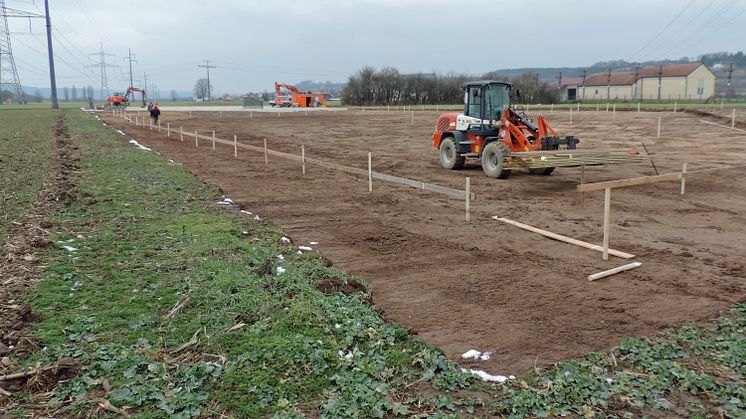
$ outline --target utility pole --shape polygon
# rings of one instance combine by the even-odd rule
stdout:
[[[582,83],[582,98],[581,100],[585,101],[585,90],[586,76],[587,70],[585,69],[583,70]]]
[[[732,78],[732,74],[734,70],[734,63],[730,63],[728,74],[727,89],[726,94],[729,102],[733,94],[733,91],[731,85]]]
[[[148,90],[147,85],[148,77],[146,73],[143,73],[143,89],[146,93],[146,95]]]
[[[607,103],[610,99],[610,95],[611,77],[611,68],[608,69],[607,82]],[[608,108],[607,106],[607,110],[608,112]]]
[[[662,100],[661,99],[662,86],[662,82],[663,66],[661,65],[659,66],[658,79],[658,101]]]
[[[205,64],[201,65],[198,65],[198,67],[205,68],[207,72],[207,93],[208,101],[211,101],[211,96],[210,75],[210,68],[217,68],[217,66],[211,65],[209,60],[205,60]]]
[[[123,58],[129,62],[129,69],[130,83],[130,87],[134,87],[133,76],[132,64],[133,62],[137,62],[138,61],[134,59],[134,55],[131,53],[131,49],[128,49],[128,56]]]
[[[639,70],[639,66],[636,66],[635,69],[634,91],[634,94],[633,99],[637,99],[638,93],[638,88]]]
[[[102,100],[109,96],[110,91],[109,91],[106,68],[111,67],[116,67],[116,65],[106,63],[106,56],[113,56],[113,54],[109,54],[104,52],[103,48],[103,44],[101,41],[100,46],[100,52],[96,53],[88,54],[92,56],[95,55],[99,57],[99,62],[95,64],[86,66],[87,67],[98,67],[100,72],[101,81],[100,88],[101,98]]]
[[[45,15],[47,35],[48,51],[50,74],[51,96],[51,109],[59,109],[57,94],[56,80],[53,51],[51,21],[50,17],[48,0],[45,0]]]

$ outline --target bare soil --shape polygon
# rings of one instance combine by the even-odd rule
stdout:
[[[278,224],[300,245],[311,245],[342,269],[370,281],[376,305],[383,309],[387,318],[413,330],[467,367],[483,369],[491,373],[516,374],[588,351],[608,349],[626,336],[651,335],[666,327],[709,318],[746,295],[746,214],[746,184],[743,169],[690,175],[683,197],[676,181],[615,190],[612,199],[612,248],[636,254],[641,268],[589,284],[587,275],[627,263],[617,258],[602,262],[600,253],[551,240],[492,220],[495,214],[587,241],[601,243],[603,194],[586,193],[584,208],[579,206],[579,169],[558,169],[553,176],[538,176],[516,171],[507,181],[485,177],[477,163],[457,172],[441,169],[430,137],[438,114],[434,112],[409,112],[353,111],[332,113],[258,114],[179,113],[164,113],[161,133],[131,126],[108,114],[107,122],[187,168],[208,183],[215,184],[241,206]],[[746,163],[746,135],[698,122],[703,116],[681,113],[593,112],[574,112],[572,126],[567,111],[544,114],[562,135],[579,135],[582,149],[637,147],[646,142],[661,172],[678,171],[686,161],[689,170]],[[266,137],[272,149],[300,154],[300,144],[306,145],[306,156],[365,169],[368,151],[373,152],[373,170],[461,189],[468,175],[477,198],[472,204],[472,222],[464,222],[463,202],[404,186],[375,181],[373,193],[367,193],[367,179],[309,165],[304,177],[298,163],[271,157],[267,166],[261,154],[242,149],[235,160],[232,147],[218,144],[215,151],[203,140],[197,149],[192,138],[165,135],[165,126],[208,134],[215,129],[217,137],[260,146]],[[649,164],[586,168],[586,182],[655,174]],[[462,361],[459,356],[471,348],[494,353],[489,361]],[[662,138],[656,139],[657,117],[662,116]]]

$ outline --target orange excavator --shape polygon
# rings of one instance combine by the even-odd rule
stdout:
[[[301,92],[296,86],[283,83],[274,82],[275,92],[275,100],[270,102],[271,107],[298,107],[303,108],[320,107],[324,107],[324,93]],[[283,92],[283,88],[291,93]]]
[[[141,88],[129,87],[124,94],[116,92],[111,96],[107,97],[107,107],[125,107],[129,106],[129,100],[131,94],[132,96],[134,92],[139,92],[141,95],[142,104],[141,107],[146,107],[146,94],[145,90]]]

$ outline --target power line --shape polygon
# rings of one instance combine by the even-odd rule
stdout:
[[[737,0],[732,0],[720,9],[705,22],[701,25],[693,32],[688,36],[684,38],[678,43],[671,48],[665,51],[661,56],[665,56],[672,52],[676,50],[682,45],[690,40],[695,36],[701,33],[705,29],[716,23],[717,19],[737,2]],[[718,25],[717,29],[721,28],[726,25]]]
[[[671,27],[671,25],[677,21],[696,0],[692,0],[663,28],[663,29],[655,35],[652,39],[636,52],[629,57],[631,62],[637,55],[651,44],[661,36],[667,30]]]

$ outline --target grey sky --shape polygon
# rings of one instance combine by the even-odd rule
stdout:
[[[499,68],[571,66],[586,66],[601,60],[674,58],[724,50],[733,51],[745,49],[746,0],[628,0],[624,1],[452,0],[219,0],[139,0],[119,1],[97,0],[51,0],[59,86],[99,85],[98,70],[84,67],[95,61],[86,54],[98,51],[101,40],[111,62],[122,66],[108,71],[110,89],[121,90],[127,86],[124,75],[128,70],[123,58],[129,46],[136,55],[135,79],[141,80],[143,71],[157,84],[163,97],[172,89],[189,91],[205,71],[196,66],[207,58],[219,67],[211,71],[214,87],[220,92],[270,91],[274,80],[294,83],[305,79],[340,81],[363,65],[393,66],[404,72],[432,71],[478,74]],[[12,19],[12,41],[23,85],[48,87],[43,20],[31,22],[34,34],[29,34],[28,20]],[[6,6],[35,11],[43,10],[43,0],[6,0]],[[678,19],[648,47],[635,54],[681,13]]]

